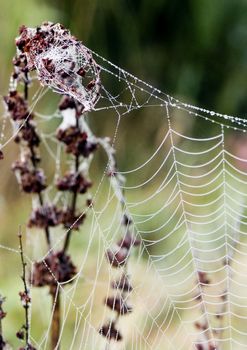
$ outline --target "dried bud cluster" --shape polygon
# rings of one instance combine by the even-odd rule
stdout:
[[[10,91],[8,96],[4,97],[5,102],[10,116],[15,125],[16,128],[20,130],[18,134],[15,138],[15,140],[25,152],[22,152],[22,159],[15,162],[12,167],[17,177],[17,179],[22,190],[27,193],[35,193],[40,194],[46,187],[46,179],[43,170],[37,167],[37,163],[41,160],[38,151],[38,147],[40,143],[40,139],[38,135],[35,122],[33,121],[34,115],[30,112],[27,99],[27,90],[29,82],[26,68],[25,70],[26,61],[20,57],[15,59],[14,60],[14,76],[16,81],[22,78],[24,80],[25,92],[24,96],[19,92],[15,90]]]
[[[31,299],[29,294],[29,290],[28,292],[24,291],[25,292],[19,292],[20,299],[24,308],[29,308],[30,302],[31,304]]]
[[[97,149],[97,144],[93,142],[88,141],[88,136],[85,132],[81,132],[78,128],[72,126],[65,130],[63,130],[59,129],[57,133],[57,139],[62,142],[67,146],[66,151],[67,153],[71,153],[76,156],[80,156],[81,155],[86,158]]]
[[[115,247],[111,249],[108,249],[106,253],[109,263],[114,267],[119,267],[124,266],[127,262],[128,258],[130,254],[130,249],[133,247],[139,246],[140,244],[140,240],[138,240],[131,235],[129,231],[122,239],[118,241]]]
[[[12,78],[15,80],[25,80],[27,79],[27,75],[29,71],[28,65],[27,62],[27,58],[25,54],[23,53],[19,53],[19,54],[15,56],[12,62],[14,67],[14,71],[12,75]]]
[[[57,139],[62,142],[66,145],[66,152],[74,155],[75,156],[82,156],[87,159],[97,148],[97,144],[94,140],[89,140],[88,135],[85,130],[81,130],[79,119],[80,117],[83,118],[83,113],[81,105],[76,101],[72,98],[65,96],[59,105],[59,109],[64,117],[64,120],[66,115],[66,111],[71,110],[74,112],[73,114],[76,121],[75,125],[65,125],[66,128],[60,127],[57,132]]]
[[[37,287],[49,286],[52,290],[57,287],[57,282],[61,283],[68,282],[75,276],[76,272],[76,268],[71,260],[70,256],[66,254],[62,251],[58,251],[50,254],[46,257],[44,261],[36,262],[34,265],[34,272],[32,278],[32,284]]]
[[[75,210],[74,210],[71,208],[66,208],[62,213],[62,224],[63,224],[65,229],[69,230],[70,233],[73,230],[79,230],[80,226],[83,224],[85,217],[86,219],[86,214],[75,214]]]
[[[33,210],[30,218],[28,224],[29,227],[36,227],[43,228],[54,227],[60,224],[61,223],[62,211],[55,206],[53,205],[43,205]]]
[[[140,240],[136,239],[130,232],[130,226],[132,222],[128,215],[125,214],[123,218],[122,223],[125,233],[124,237],[119,240],[116,245],[113,249],[107,249],[106,256],[108,261],[112,267],[117,268],[121,268],[122,266],[121,273],[119,279],[115,280],[111,283],[111,288],[115,291],[114,296],[108,296],[105,300],[105,305],[117,314],[116,319],[103,325],[99,331],[99,333],[107,339],[107,341],[115,340],[116,341],[121,341],[122,337],[121,333],[116,329],[116,323],[119,317],[128,314],[132,312],[132,307],[128,303],[129,295],[133,288],[132,288],[129,277],[127,273],[127,265],[128,259],[130,255],[131,249],[140,245]]]
[[[110,341],[111,340],[120,341],[122,340],[122,336],[120,332],[116,329],[115,324],[114,322],[109,322],[109,323],[103,326],[102,327],[99,331],[100,334]]]
[[[33,210],[29,220],[28,225],[30,228],[33,227],[43,228],[44,229],[57,226],[61,224],[63,225],[65,229],[78,230],[83,223],[85,218],[85,214],[81,215],[75,215],[71,208],[60,209],[54,205],[44,205]]]
[[[203,285],[207,285],[210,284],[210,280],[207,278],[207,274],[205,272],[199,271],[198,270],[198,275],[199,283]]]
[[[34,122],[29,118],[26,122],[22,127],[15,139],[16,144],[17,143],[21,142],[21,140],[25,141],[29,147],[38,147],[40,142],[40,139],[38,135],[36,130],[36,126]]]
[[[122,295],[115,297],[110,297],[106,298],[105,303],[111,310],[115,311],[120,315],[124,315],[128,313],[132,312],[132,307],[127,304]]]
[[[9,92],[9,95],[4,97],[4,100],[7,106],[8,111],[11,117],[14,121],[22,121],[29,117],[31,120],[31,116],[32,117],[29,111],[28,104],[27,102],[20,93],[14,90]]]
[[[117,280],[112,282],[111,286],[113,289],[117,289],[121,290],[125,292],[131,292],[133,288],[132,287],[129,280],[128,276],[124,275]]]
[[[200,335],[195,347],[198,350],[218,350],[218,346],[214,344],[213,340],[211,338],[211,333],[209,330],[209,323],[208,321],[205,317],[202,322],[195,322],[194,324],[195,328],[199,330],[200,331]],[[198,290],[198,295],[197,293],[196,299],[202,302],[202,294],[203,288],[209,286],[211,282],[207,275],[207,273],[203,271],[199,271],[197,272],[199,285]],[[202,309],[202,313],[204,314],[204,309]],[[212,330],[213,334],[216,331]]]
[[[27,161],[16,161],[12,166],[12,168],[15,172],[19,182],[23,191],[27,193],[39,193],[45,189],[46,187],[46,179],[44,173],[42,169],[30,169],[29,165]]]
[[[78,173],[77,174],[69,172],[70,173],[65,174],[65,176],[57,181],[56,185],[57,185],[58,190],[62,191],[66,191],[75,192],[82,194],[85,194],[87,191],[92,185],[92,183],[85,178],[82,174]]]

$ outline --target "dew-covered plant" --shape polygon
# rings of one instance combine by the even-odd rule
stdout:
[[[19,184],[20,190],[32,196],[32,210],[27,224],[29,228],[38,228],[43,230],[48,252],[43,260],[35,262],[32,275],[26,279],[26,264],[24,260],[21,235],[20,236],[20,248],[23,270],[22,278],[24,285],[24,290],[20,295],[22,303],[26,313],[26,323],[18,333],[19,338],[25,339],[25,349],[32,349],[29,339],[29,326],[28,311],[31,300],[29,292],[28,282],[34,287],[48,287],[52,302],[52,318],[50,332],[50,349],[59,349],[60,344],[61,316],[61,284],[73,283],[73,278],[77,273],[77,269],[69,252],[72,232],[81,228],[86,217],[84,210],[78,208],[78,197],[86,194],[92,185],[89,175],[90,168],[94,154],[99,147],[103,148],[108,158],[108,173],[112,187],[123,209],[122,219],[123,237],[112,248],[107,250],[106,255],[109,265],[120,270],[119,279],[112,282],[112,289],[118,292],[115,296],[107,297],[104,302],[107,306],[116,313],[116,317],[102,326],[99,331],[106,339],[108,347],[111,340],[121,341],[122,336],[116,325],[118,318],[132,311],[128,301],[132,288],[127,267],[127,262],[131,252],[131,248],[140,244],[131,231],[132,222],[124,207],[124,196],[121,188],[124,178],[117,173],[115,152],[109,138],[99,138],[95,136],[89,127],[86,118],[93,110],[100,97],[100,68],[94,60],[91,52],[66,29],[61,25],[48,22],[36,28],[21,27],[19,36],[16,40],[17,53],[13,60],[13,72],[11,76],[9,94],[5,98],[6,107],[13,126],[14,134],[14,140],[19,146],[20,151],[18,160],[13,163],[12,168]],[[63,95],[58,107],[58,112],[63,121],[56,131],[57,142],[61,144],[63,151],[70,156],[69,166],[63,175],[57,178],[55,182],[48,183],[44,168],[45,161],[40,150],[41,138],[31,97],[31,88],[33,80],[37,78],[41,86],[50,88],[55,92]],[[56,193],[67,193],[67,200],[61,205],[50,201],[46,191],[48,187]],[[56,227],[64,228],[63,240],[60,249],[53,241],[52,229]],[[89,208],[93,205],[89,195],[85,201],[85,208]],[[2,344],[4,339],[0,333]]]

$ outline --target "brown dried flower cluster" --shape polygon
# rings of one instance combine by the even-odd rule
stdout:
[[[75,276],[76,272],[76,268],[71,260],[70,256],[66,254],[62,251],[57,251],[59,252],[54,252],[48,255],[43,261],[37,262],[34,265],[34,272],[32,278],[32,284],[37,287],[49,286],[52,290],[57,287],[57,283],[61,283],[68,282]]]
[[[76,174],[72,172],[68,172],[70,173],[65,174],[65,176],[57,181],[56,185],[57,185],[58,190],[62,191],[66,191],[75,192],[82,194],[85,194],[87,191],[92,185],[92,183],[85,178],[82,174],[78,173]]]
[[[218,347],[213,340],[211,336],[211,333],[209,327],[209,323],[206,317],[204,320],[200,322],[195,322],[194,324],[195,328],[199,330],[200,331],[200,335],[195,346],[197,350],[218,350]],[[201,306],[203,303],[203,298],[202,293],[204,288],[210,286],[211,281],[208,277],[208,274],[204,271],[197,271],[199,287],[198,285],[198,293],[196,296],[196,300],[200,300]],[[202,314],[205,311],[202,306]],[[216,331],[212,330],[213,334]]]
[[[119,317],[128,314],[132,312],[132,306],[130,306],[128,302],[129,296],[133,288],[130,282],[129,276],[127,272],[127,263],[130,256],[131,250],[133,247],[137,247],[141,244],[140,240],[133,236],[130,232],[130,228],[132,221],[126,213],[123,218],[122,224],[124,228],[125,234],[116,244],[116,246],[112,249],[107,249],[106,256],[108,261],[112,267],[120,269],[120,274],[119,278],[111,282],[111,288],[115,291],[114,296],[108,296],[105,300],[105,305],[113,311],[117,315],[114,321],[110,321],[105,324],[100,328],[99,333],[106,338],[109,343],[112,340],[118,341],[122,341],[122,335],[118,329],[116,328],[116,324]]]
[[[115,247],[111,249],[108,249],[106,253],[109,263],[114,267],[119,267],[124,266],[127,262],[128,258],[130,255],[130,249],[139,245],[140,241],[135,238],[128,232],[127,233],[122,239],[118,241]]]
[[[14,90],[15,91],[10,91],[9,95],[4,97],[4,100],[6,104],[11,117],[14,121],[22,121],[29,117],[31,120],[31,116],[32,117],[29,111],[28,103],[18,91]]]
[[[111,340],[120,341],[122,340],[122,336],[120,332],[117,329],[114,322],[110,322],[106,324],[105,324],[99,331],[100,334],[110,341]]]
[[[35,169],[37,168],[30,169],[30,167],[26,159],[26,161],[25,161],[17,161],[13,164],[12,168],[15,172],[18,177],[19,182],[22,190],[27,193],[39,193],[45,189],[46,187],[46,180],[43,169]]]
[[[88,141],[88,135],[84,132],[81,131],[77,128],[72,126],[65,130],[63,130],[59,129],[57,133],[57,139],[62,142],[66,145],[66,151],[67,153],[71,153],[76,156],[77,156],[81,155],[86,158],[97,149],[97,144],[93,142]]]

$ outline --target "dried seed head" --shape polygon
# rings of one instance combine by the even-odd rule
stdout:
[[[31,299],[29,294],[25,292],[19,292],[19,294],[23,307],[29,307],[30,302],[31,304]]]
[[[97,143],[88,140],[88,135],[84,132],[80,131],[80,129],[76,127],[72,126],[66,129],[58,129],[57,135],[57,139],[62,142],[68,147],[66,147],[66,151],[67,153],[71,153],[76,156],[82,156],[86,158],[96,150],[98,146]]]
[[[13,164],[12,168],[15,172],[20,185],[22,190],[27,193],[39,193],[45,189],[46,187],[46,179],[44,173],[42,169],[30,169],[28,163],[25,161],[17,161]]]
[[[198,275],[199,281],[201,284],[210,284],[210,282],[208,278],[207,279],[207,275],[206,272],[198,271]]]
[[[69,172],[62,178],[58,179],[56,185],[58,189],[58,190],[63,191],[70,191],[70,192],[83,194],[87,192],[88,188],[92,187],[92,183],[86,179],[83,175],[79,173],[77,174],[70,172]]]
[[[32,120],[28,120],[22,127],[18,134],[15,138],[15,142],[18,143],[22,141],[26,142],[29,147],[38,146],[39,146],[40,140],[40,139],[36,131],[36,126]]]
[[[117,245],[122,248],[125,248],[129,250],[131,247],[135,247],[140,245],[141,241],[136,238],[129,233],[131,232],[127,232],[125,236],[120,240],[118,241]]]
[[[71,208],[67,208],[63,210],[61,214],[61,219],[60,221],[64,226],[67,229],[79,230],[80,227],[83,223],[86,217],[86,214],[84,214],[76,215],[72,209]]]
[[[68,96],[64,96],[61,100],[61,102],[60,102],[58,107],[60,111],[65,110],[69,108],[71,109],[75,109],[77,108],[77,104],[75,99]]]
[[[25,339],[24,338],[24,332],[23,328],[21,329],[16,333],[16,337],[21,340]]]
[[[44,261],[36,262],[34,265],[34,270],[32,278],[32,284],[37,287],[46,286],[53,287],[57,285],[57,282],[67,282],[71,280],[76,273],[76,269],[75,265],[71,262],[71,257],[62,251],[58,252],[54,252],[47,256]]]
[[[114,322],[111,322],[107,324],[102,326],[102,327],[99,331],[100,334],[105,337],[109,340],[121,341],[122,340],[122,336],[120,332],[116,329],[115,324]]]
[[[128,305],[126,301],[124,300],[122,296],[118,296],[120,297],[109,297],[105,300],[105,304],[112,310],[117,312],[118,314],[123,315],[127,314],[132,312],[132,307]]]
[[[117,268],[126,264],[128,258],[129,252],[126,248],[115,248],[114,250],[110,249],[107,250],[106,255],[109,262],[112,266]]]
[[[37,227],[42,228],[53,227],[59,225],[62,221],[62,211],[57,208],[56,206],[52,205],[45,205],[43,206],[33,210],[30,218],[28,224],[29,227]]]
[[[11,117],[14,121],[19,120],[23,120],[27,118],[27,117],[31,118],[32,117],[29,112],[27,103],[21,95],[16,91],[11,91],[9,95],[4,97],[4,100],[6,104]]]
[[[127,276],[123,275],[119,280],[112,282],[111,286],[112,286],[113,289],[117,289],[121,291],[127,292],[131,292],[133,288],[131,285],[129,280]]]

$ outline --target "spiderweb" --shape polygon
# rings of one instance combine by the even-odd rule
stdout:
[[[101,90],[99,100],[88,118],[92,128],[97,129],[97,121],[108,118],[112,123],[112,127],[106,135],[98,130],[101,136],[111,136],[118,163],[118,175],[124,177],[120,192],[116,191],[114,179],[107,177],[108,159],[102,151],[96,159],[91,194],[94,206],[85,210],[88,217],[79,234],[73,234],[70,250],[79,269],[72,284],[57,283],[61,294],[62,313],[60,343],[62,349],[206,349],[243,349],[247,347],[246,321],[247,317],[247,242],[246,238],[247,210],[247,191],[246,120],[221,114],[181,102],[142,81],[93,52],[95,59],[101,70]],[[118,273],[106,262],[105,253],[119,238],[123,209],[133,220],[132,232],[142,243],[131,255],[128,269],[133,289],[130,295],[133,312],[118,319],[118,326],[123,337],[122,341],[108,343],[99,333],[99,327],[114,315],[104,304],[104,299],[111,294],[111,283]],[[51,318],[46,289],[38,289],[30,286],[32,298],[31,321],[31,341],[37,349],[48,349]],[[62,171],[61,147],[55,138],[55,130],[43,128],[42,141],[46,154],[54,168],[54,179]],[[44,250],[40,233],[30,229],[27,242],[27,257],[31,271],[36,260],[44,260],[49,252]],[[42,125],[61,118],[57,113],[50,115],[37,114]],[[65,235],[55,228],[52,248],[58,247]],[[32,101],[35,106],[39,103],[47,89],[43,87]],[[7,247],[2,244],[0,249],[11,254],[19,252],[13,247]],[[47,192],[48,200],[54,203],[60,199]],[[131,117],[135,131],[125,129]],[[147,140],[142,132],[143,128],[151,130]],[[147,155],[142,153],[142,147],[149,150]],[[11,140],[7,137],[3,144],[7,144]]]

